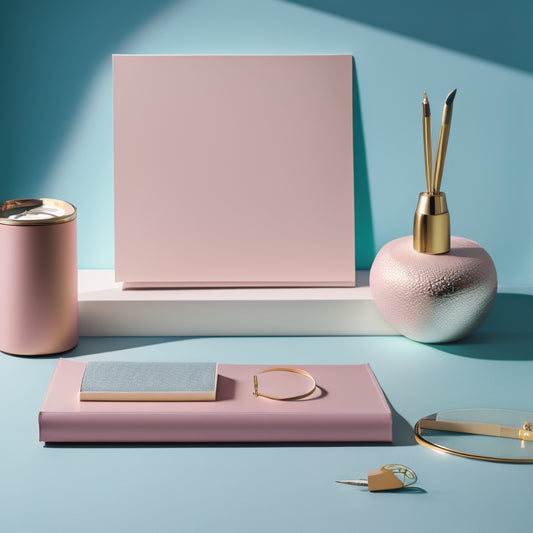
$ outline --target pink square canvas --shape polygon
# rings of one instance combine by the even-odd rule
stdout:
[[[125,282],[125,287],[355,286],[352,100],[352,55],[275,56],[151,56],[115,55],[113,59],[115,190],[115,279]]]

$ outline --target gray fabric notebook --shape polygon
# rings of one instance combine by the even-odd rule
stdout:
[[[216,401],[217,371],[217,364],[200,362],[140,362],[97,361],[87,363],[80,390],[80,400],[85,401]]]

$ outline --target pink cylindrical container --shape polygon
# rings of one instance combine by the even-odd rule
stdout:
[[[0,312],[0,350],[10,354],[23,355],[39,355],[63,352],[75,347],[78,341],[77,262],[76,227],[76,208],[69,203],[57,200],[43,198],[11,200],[0,204],[0,293],[2,301]]]

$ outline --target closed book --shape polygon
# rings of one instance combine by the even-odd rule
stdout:
[[[213,402],[90,402],[78,400],[86,363],[59,359],[50,381],[39,415],[40,440],[48,442],[392,442],[392,415],[382,391],[369,365],[297,365],[314,377],[318,387],[311,395],[297,401],[280,401],[254,396],[254,375],[258,375],[261,391],[273,396],[285,397],[309,387],[310,381],[303,376],[287,372],[259,373],[273,366],[218,364],[217,400]]]
[[[87,363],[80,388],[80,401],[214,401],[216,397],[217,375],[217,363],[191,362],[135,362],[113,361],[96,361]]]

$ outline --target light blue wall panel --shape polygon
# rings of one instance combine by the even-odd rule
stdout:
[[[426,89],[432,105],[435,136],[438,130],[443,100],[449,89],[458,88],[443,187],[448,197],[453,233],[476,240],[486,247],[494,258],[502,286],[533,285],[533,211],[529,206],[533,193],[533,58],[533,3],[523,0],[503,2],[447,2],[446,9],[431,2],[284,0],[95,0],[88,2],[22,0],[4,5],[0,25],[2,80],[0,91],[0,197],[49,196],[69,200],[79,208],[79,265],[83,268],[113,268],[112,53],[252,54],[351,53],[355,60],[355,125],[356,241],[358,268],[368,268],[377,250],[389,240],[410,233],[418,194],[425,186],[421,124],[421,96]]]

